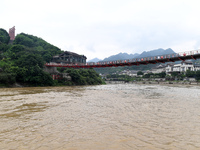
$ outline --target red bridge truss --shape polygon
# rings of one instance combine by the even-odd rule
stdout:
[[[177,53],[172,54],[155,56],[152,57],[136,58],[124,60],[109,61],[91,62],[84,64],[61,64],[50,62],[52,63],[46,63],[45,66],[50,67],[57,67],[74,68],[92,68],[109,67],[127,66],[138,65],[143,65],[160,63],[171,62],[180,61],[184,61],[188,59],[192,59],[197,60],[195,59],[200,58],[200,50],[192,50],[194,51],[190,51]]]

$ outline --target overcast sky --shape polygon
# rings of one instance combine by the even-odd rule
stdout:
[[[62,50],[75,52],[79,54],[84,54],[89,60],[96,57],[102,59],[111,55],[125,52],[129,54],[140,53],[151,50],[161,48],[171,48],[176,52],[200,49],[200,0],[0,0],[0,12],[1,16],[0,21],[0,27],[8,31],[12,26],[16,26],[16,34],[25,33],[37,36],[62,49]]]

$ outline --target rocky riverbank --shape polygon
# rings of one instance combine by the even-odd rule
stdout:
[[[200,85],[200,82],[194,81],[132,81],[128,82],[124,81],[106,81],[106,84],[178,84],[182,85],[180,84],[189,85]]]

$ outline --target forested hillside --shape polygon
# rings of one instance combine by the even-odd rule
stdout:
[[[5,52],[8,48],[9,50],[8,42],[9,44],[9,39],[10,39],[9,35],[6,30],[2,29],[0,29],[0,53]]]
[[[35,36],[30,35],[22,33],[16,36],[15,41],[14,39],[13,45],[8,44],[9,40],[9,36],[8,34],[5,30],[1,29],[0,32],[0,43],[1,41],[0,48],[0,67],[2,71],[0,78],[1,84],[11,84],[15,82],[17,82],[29,85],[36,86],[48,86],[53,85],[53,81],[50,75],[42,70],[45,62],[49,62],[53,55],[55,55],[61,53],[62,51],[58,48],[48,43],[42,39]]]
[[[20,34],[18,34],[15,39],[13,44],[16,45],[22,45],[29,48],[29,49],[34,51],[35,53],[40,55],[42,56],[44,61],[46,62],[50,62],[50,61],[54,55],[59,54],[62,52],[59,48],[48,43],[42,39],[35,36],[22,33]]]
[[[9,38],[10,38],[8,34],[4,29],[0,29],[0,86],[13,84],[13,83],[17,82],[28,86],[51,86],[56,84],[54,83],[56,83],[48,73],[43,71],[44,64],[52,59],[52,56],[62,53],[63,51],[57,47],[49,43],[42,39],[35,36],[22,33],[17,35],[12,45],[7,43],[9,43]],[[73,84],[78,85],[79,85],[79,81],[82,84],[80,80],[76,80],[78,81],[73,81]]]

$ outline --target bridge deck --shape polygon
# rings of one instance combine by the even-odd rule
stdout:
[[[155,56],[151,57],[137,58],[125,60],[107,61],[98,62],[96,63],[92,62],[84,64],[64,64],[50,63],[46,63],[45,66],[50,67],[57,67],[74,68],[92,68],[109,67],[127,66],[138,65],[143,65],[160,63],[171,62],[180,61],[184,61],[188,59],[195,59],[200,58],[200,50],[195,50],[193,51],[183,52],[179,53],[164,55]]]

